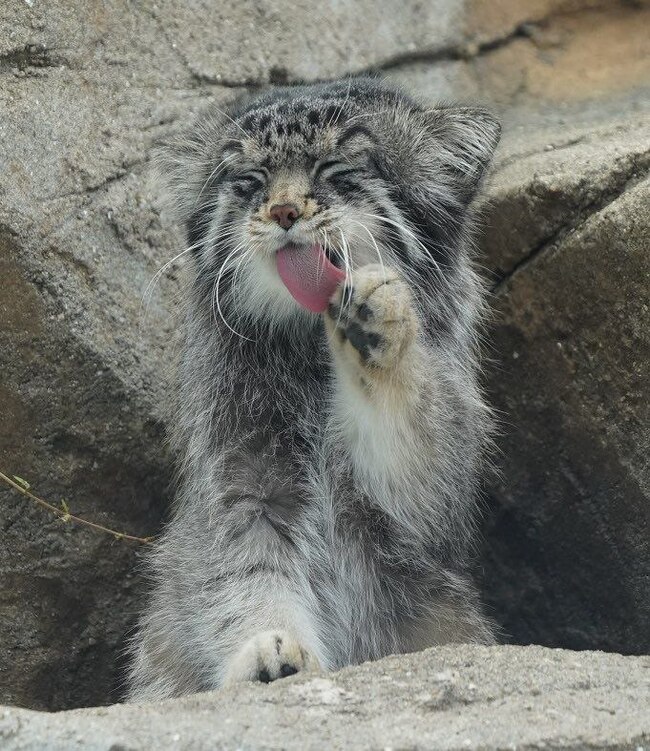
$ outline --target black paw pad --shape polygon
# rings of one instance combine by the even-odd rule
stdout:
[[[371,319],[374,315],[370,307],[366,303],[362,303],[362,304],[358,306],[357,313],[358,318],[362,321],[366,322]]]
[[[364,331],[358,323],[354,322],[347,327],[346,332],[347,337],[354,348],[357,349],[363,360],[367,361],[370,355],[370,350],[379,346],[383,338],[377,333]]]
[[[280,671],[281,677],[287,677],[295,674],[299,671],[294,666],[285,663],[281,666]]]

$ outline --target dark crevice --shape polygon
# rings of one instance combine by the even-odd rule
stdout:
[[[397,54],[367,69],[366,73],[391,71],[402,66],[420,62],[428,63],[449,62],[464,60],[471,60],[505,47],[518,39],[527,38],[535,42],[540,27],[544,27],[557,18],[580,15],[584,12],[595,11],[607,7],[605,3],[601,6],[595,6],[587,1],[584,5],[567,10],[560,10],[538,18],[530,18],[522,21],[510,31],[494,38],[482,42],[478,42],[468,39],[458,44],[440,49],[415,51]]]
[[[29,44],[19,49],[12,50],[4,54],[0,55],[0,72],[12,72],[16,70],[23,71],[33,68],[48,68],[65,66],[69,65],[68,61],[62,56],[51,49],[39,44]]]
[[[493,294],[498,295],[513,276],[545,253],[554,250],[565,237],[579,229],[593,217],[619,198],[626,192],[647,177],[650,166],[650,152],[645,152],[634,157],[627,169],[612,173],[613,184],[595,198],[577,209],[568,222],[562,224],[548,236],[544,238],[531,249],[509,269],[501,274],[491,288]]]
[[[351,72],[352,75],[369,75],[391,71],[401,66],[419,62],[433,63],[467,59],[476,57],[509,44],[514,39],[527,36],[526,28],[531,24],[522,24],[509,34],[480,44],[464,43],[449,47],[398,53],[393,56],[366,68]],[[220,75],[209,75],[194,71],[186,60],[182,60],[196,82],[200,84],[206,83],[219,85],[225,88],[258,88],[269,85],[280,85],[306,83],[303,79],[292,75],[290,71],[273,67],[269,70],[268,78],[252,78],[230,79]],[[310,83],[326,82],[331,79],[310,79]]]
[[[97,192],[107,187],[113,183],[123,179],[129,175],[138,173],[136,168],[145,164],[148,159],[144,158],[123,165],[120,169],[100,182],[77,191],[73,190],[43,199],[44,203],[70,198],[87,196]]]
[[[530,36],[529,32],[530,22],[526,22],[519,25],[511,32],[506,35],[492,39],[482,43],[465,42],[449,47],[433,50],[422,50],[399,53],[374,66],[368,68],[360,73],[367,73],[388,72],[405,65],[417,63],[427,63],[450,62],[462,60],[470,60],[508,45],[516,39]]]
[[[193,85],[198,86],[204,84],[213,85],[217,85],[224,88],[236,88],[257,87],[260,85],[259,81],[247,79],[243,82],[231,81],[227,79],[222,80],[220,76],[212,76],[201,74],[193,70],[189,62],[177,44],[173,43],[168,34],[164,25],[156,13],[150,13],[151,16],[158,28],[162,36],[166,41],[176,57],[192,79]]]
[[[275,67],[270,70],[268,79],[256,78],[228,79],[220,74],[212,75],[198,72],[193,69],[188,61],[183,60],[187,70],[197,85],[216,85],[223,88],[242,89],[246,89],[253,91],[260,90],[267,86],[277,84],[277,80],[274,80],[275,76]],[[302,82],[301,80],[291,76],[287,70],[286,73],[285,85],[297,84]]]

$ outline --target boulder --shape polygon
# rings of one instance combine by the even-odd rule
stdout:
[[[173,337],[174,269],[170,266],[142,298],[157,269],[179,252],[180,237],[160,215],[142,173],[148,147],[182,100],[190,110],[195,95],[171,52],[166,57],[158,50],[156,22],[124,12],[103,13],[101,3],[77,3],[75,8],[35,6],[12,1],[0,7],[0,293],[0,471],[26,479],[41,496],[58,506],[63,498],[70,511],[116,529],[146,535],[156,532],[164,510],[170,472],[165,454],[162,409],[166,388],[164,374]],[[0,489],[0,624],[0,696],[3,702],[53,709],[102,702],[118,695],[120,653],[126,632],[137,611],[139,598],[135,591],[136,546],[60,521],[3,485]]]
[[[469,749],[644,749],[650,741],[650,684],[648,680],[650,658],[527,647],[486,647],[457,645],[428,650],[420,654],[391,657],[328,675],[306,674],[266,684],[244,684],[221,692],[207,693],[149,705],[120,705],[50,714],[12,708],[0,708],[0,741],[4,751],[64,751],[77,746],[92,751],[168,749],[281,749],[301,751],[321,749],[434,749],[459,751]]]
[[[498,478],[488,487],[487,542],[484,560],[486,591],[505,636],[521,643],[560,645],[577,649],[596,648],[632,654],[650,653],[650,473],[647,460],[650,450],[650,328],[649,323],[650,249],[650,118],[609,134],[597,130],[571,147],[524,158],[498,172],[484,248],[498,273],[494,286],[495,319],[490,346],[496,360],[489,377],[490,398],[502,419]]]

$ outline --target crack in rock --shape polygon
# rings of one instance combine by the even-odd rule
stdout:
[[[526,20],[509,33],[480,43],[473,42],[469,40],[447,47],[439,49],[422,50],[396,54],[382,62],[365,69],[362,73],[369,73],[393,71],[401,67],[415,63],[427,63],[450,62],[461,60],[470,60],[506,46],[517,39],[530,36],[529,29],[533,22]]]
[[[543,16],[526,18],[520,22],[513,28],[500,35],[479,42],[469,36],[455,44],[443,47],[423,49],[398,53],[358,70],[348,70],[349,75],[365,75],[393,71],[414,63],[428,63],[451,62],[461,60],[473,60],[509,45],[519,39],[528,38],[535,44],[539,28],[558,18],[577,15],[599,8],[592,2],[586,2],[582,5],[566,10],[558,10]],[[160,23],[161,31],[176,53],[186,69],[197,84],[211,84],[229,88],[243,88],[254,89],[272,85],[285,85],[289,83],[301,83],[305,80],[282,66],[271,66],[266,74],[257,77],[239,78],[229,78],[221,74],[211,74],[195,70],[190,62],[176,45],[171,43],[165,29]],[[310,82],[323,82],[330,78],[309,78]]]
[[[544,16],[524,19],[508,32],[480,42],[469,37],[462,42],[436,50],[424,50],[399,53],[360,72],[365,73],[392,71],[406,65],[417,63],[451,62],[461,60],[472,60],[507,46],[517,40],[526,38],[535,43],[540,28],[559,18],[570,16],[578,16],[585,12],[593,11],[599,7],[592,2],[586,2],[582,5],[566,10],[559,10],[551,12]],[[604,3],[601,7],[608,7]]]
[[[511,278],[517,273],[531,264],[539,257],[552,250],[568,235],[576,231],[586,224],[590,218],[599,213],[622,196],[626,192],[647,177],[650,169],[650,151],[637,155],[632,159],[629,167],[626,171],[612,175],[614,184],[577,210],[568,222],[562,224],[549,236],[540,241],[509,269],[501,275],[491,288],[491,293],[495,295],[500,294]]]

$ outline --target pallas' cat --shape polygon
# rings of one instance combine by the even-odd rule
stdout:
[[[164,166],[192,256],[176,412],[171,437],[179,462],[178,492],[172,518],[150,561],[154,585],[135,640],[129,698],[140,700],[163,698],[247,680],[268,682],[314,666],[327,669],[453,641],[489,643],[494,639],[470,575],[478,472],[491,421],[479,391],[476,328],[482,308],[482,289],[471,263],[472,203],[499,137],[499,124],[484,110],[452,106],[427,107],[374,79],[353,79],[335,83],[279,89],[202,117],[187,135],[168,148]]]

